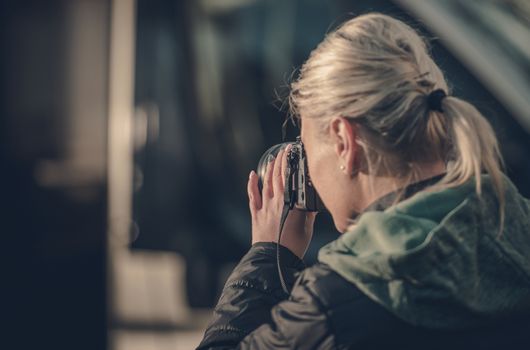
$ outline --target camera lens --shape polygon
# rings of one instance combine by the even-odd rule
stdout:
[[[259,178],[258,185],[261,193],[262,187],[262,182],[264,178],[268,163],[275,159],[275,158],[279,152],[293,142],[287,142],[283,143],[277,144],[267,150],[261,157],[257,167],[257,174]]]

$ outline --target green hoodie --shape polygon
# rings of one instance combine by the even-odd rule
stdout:
[[[421,192],[383,211],[365,212],[354,228],[320,250],[319,261],[328,265],[345,279],[353,283],[369,297],[402,319],[415,325],[439,329],[461,329],[487,324],[500,319],[525,313],[530,315],[530,201],[521,196],[511,182],[505,177],[506,193],[505,221],[503,232],[499,236],[499,223],[498,204],[489,176],[483,175],[482,196],[476,194],[474,180],[461,186],[436,192]]]

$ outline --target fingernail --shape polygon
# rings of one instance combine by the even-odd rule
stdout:
[[[254,172],[254,170],[250,170],[252,171],[249,173],[249,179],[253,177],[252,176]]]

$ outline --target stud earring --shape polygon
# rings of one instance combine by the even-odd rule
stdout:
[[[344,171],[345,170],[345,166],[343,165],[341,165],[340,168],[341,171]]]

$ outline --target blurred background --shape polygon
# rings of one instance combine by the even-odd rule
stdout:
[[[290,79],[325,34],[350,17],[376,10],[403,19],[432,40],[432,53],[452,85],[454,94],[473,102],[491,122],[498,135],[509,175],[524,196],[530,196],[530,3],[525,0],[334,0],[328,1],[306,0],[5,0],[0,3],[0,165],[3,238],[5,308],[9,326],[5,343],[13,348],[140,349],[193,349],[198,343],[227,275],[250,246],[250,222],[246,193],[246,179],[264,151],[282,140],[281,126],[287,114],[284,102]],[[306,262],[312,264],[320,247],[338,236],[329,217],[320,214]],[[289,127],[286,140],[294,140],[299,130]]]

